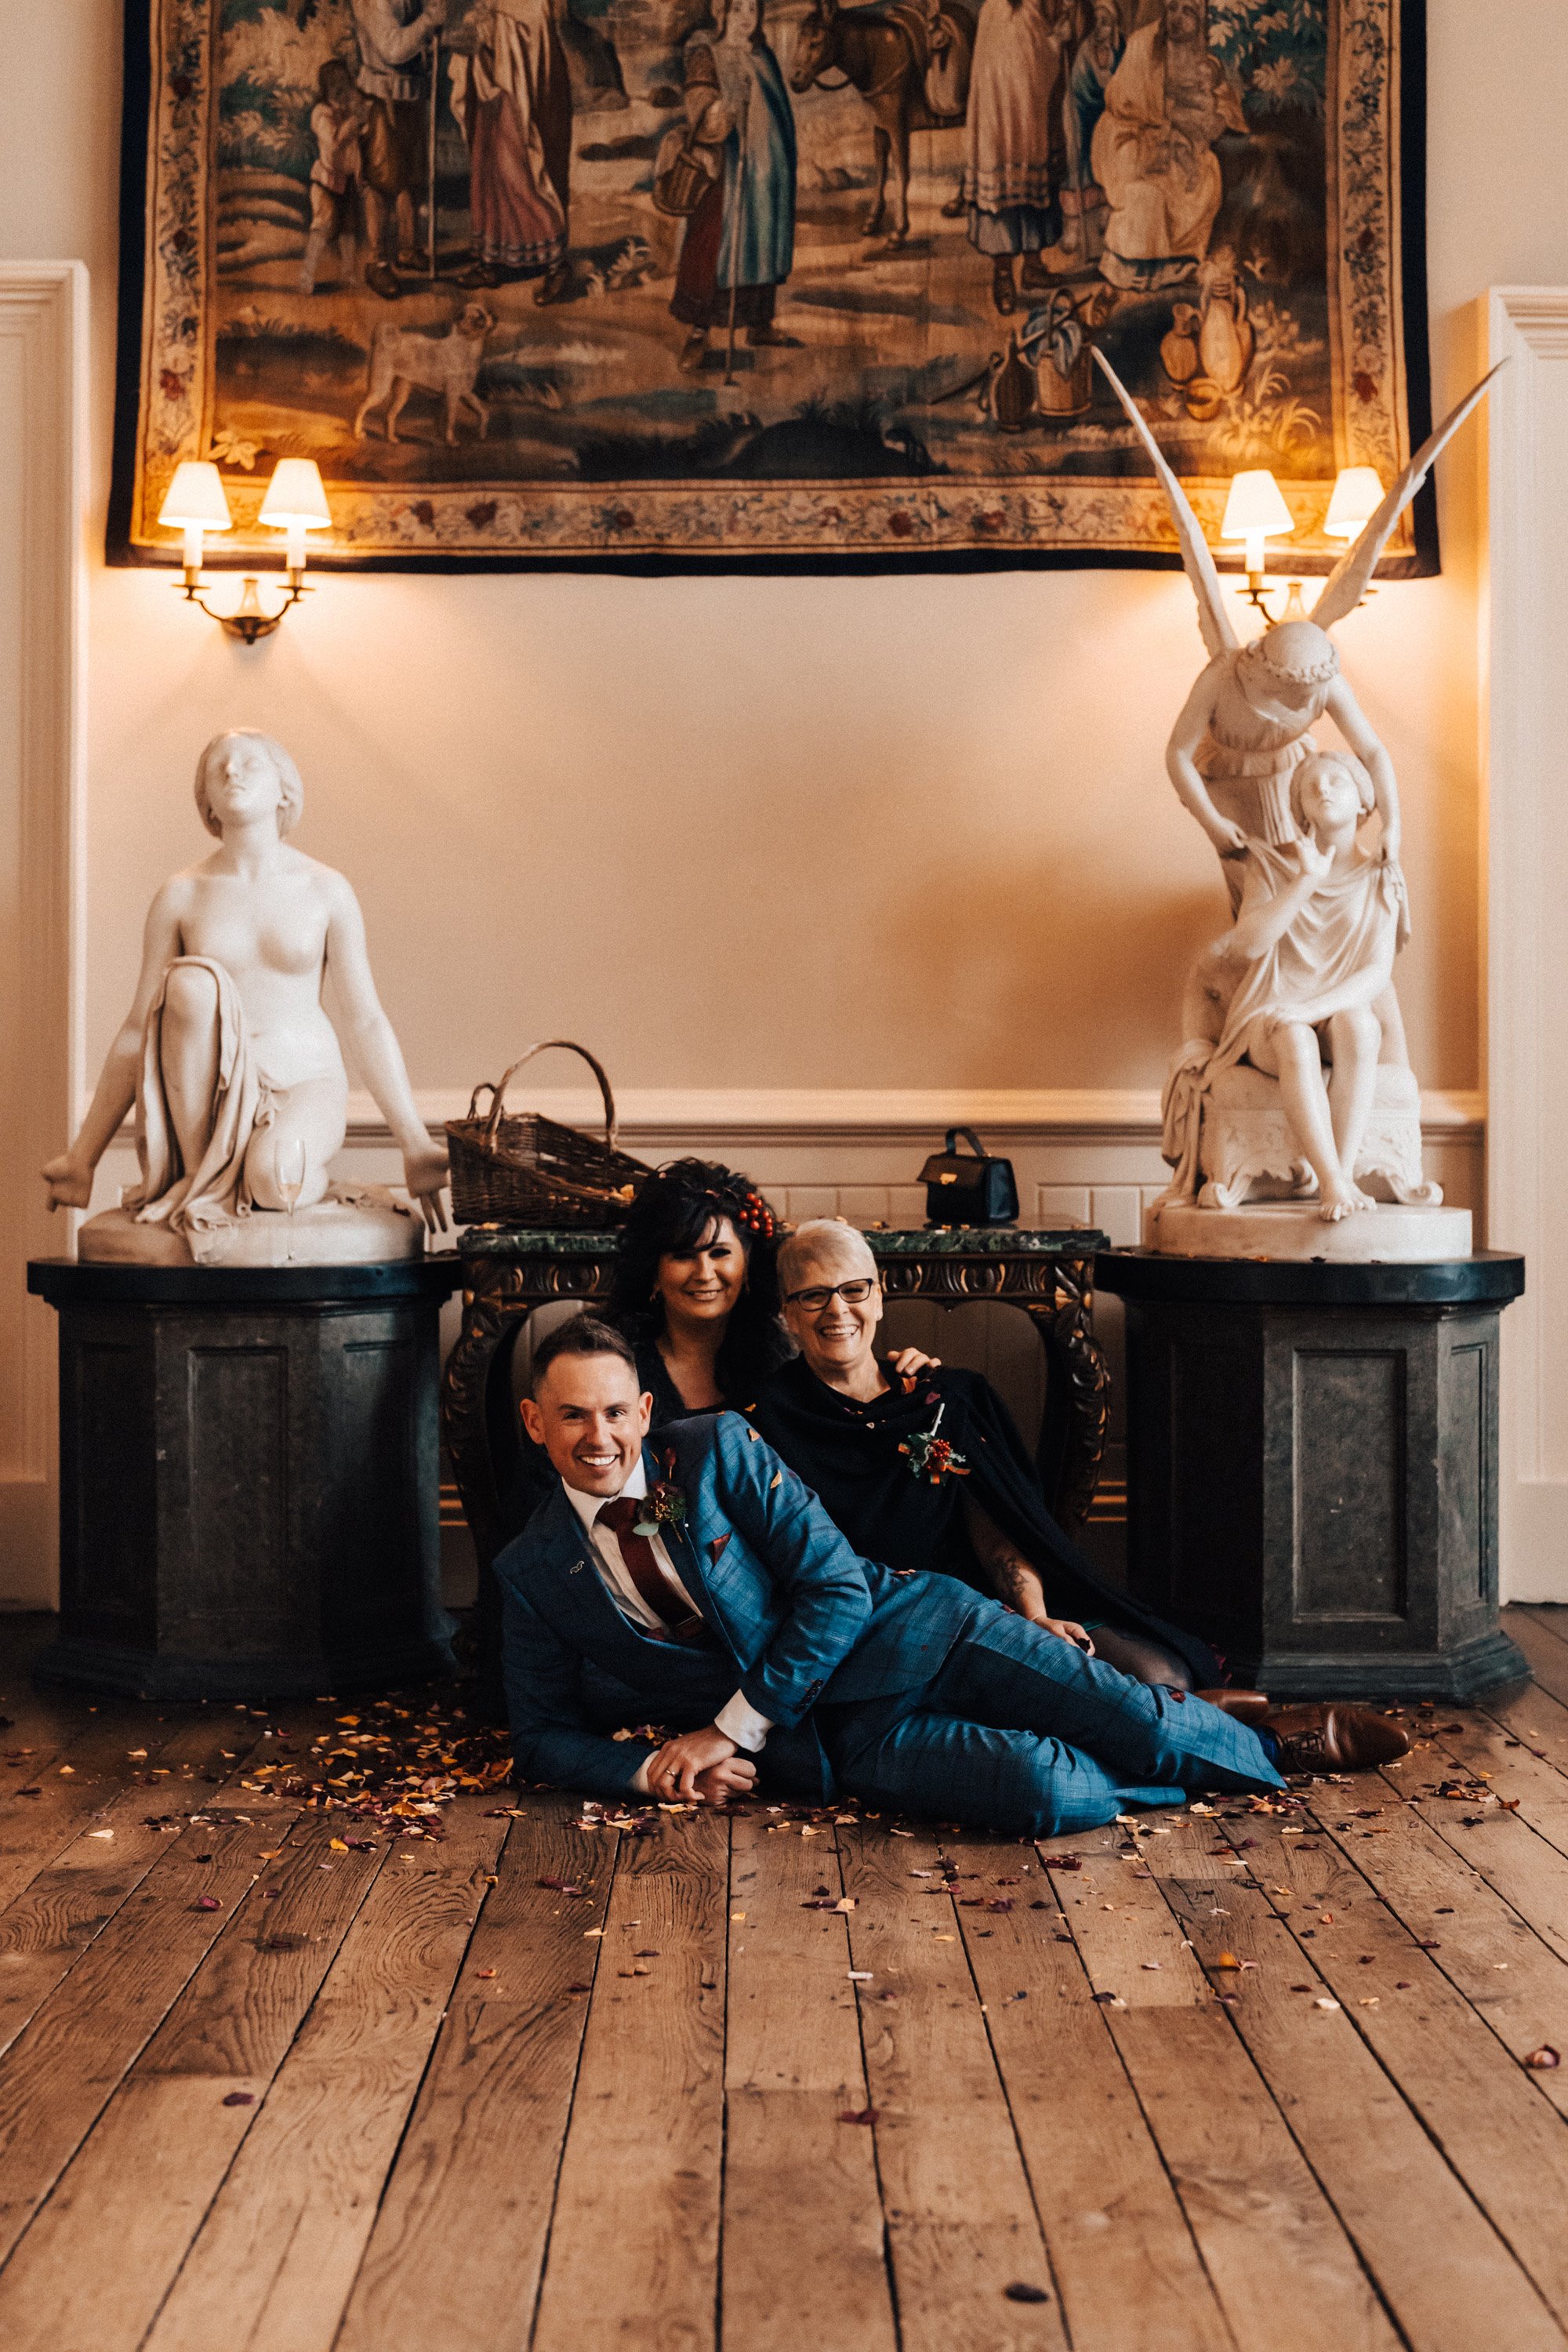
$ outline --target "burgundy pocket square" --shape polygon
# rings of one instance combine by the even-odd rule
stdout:
[[[711,1539],[708,1547],[711,1562],[716,1565],[731,1539],[730,1532],[726,1532]]]

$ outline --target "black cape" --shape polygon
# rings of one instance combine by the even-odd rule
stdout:
[[[967,1494],[1040,1574],[1050,1613],[1089,1623],[1104,1623],[1152,1640],[1183,1661],[1198,1688],[1216,1687],[1222,1676],[1218,1660],[1205,1643],[1108,1584],[1055,1522],[1046,1505],[1036,1468],[1003,1401],[980,1374],[956,1368],[938,1367],[893,1383],[887,1395],[861,1406],[826,1385],[798,1358],[772,1376],[747,1415],[761,1435],[816,1493],[830,1516],[862,1556],[898,1570],[930,1570],[950,1574],[984,1591],[992,1590],[969,1540],[962,1505]],[[933,1432],[961,1456],[965,1475],[948,1475],[938,1484],[918,1475],[905,1445]]]

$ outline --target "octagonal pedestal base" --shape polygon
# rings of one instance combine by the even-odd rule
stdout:
[[[1130,1577],[1140,1597],[1203,1635],[1224,1654],[1234,1679],[1278,1697],[1465,1701],[1528,1674],[1525,1659],[1497,1624],[1498,1346],[1500,1310],[1523,1288],[1523,1261],[1494,1253],[1439,1265],[1321,1265],[1173,1257],[1125,1250],[1097,1258],[1096,1286],[1124,1298],[1127,1318]]]
[[[451,1260],[268,1270],[36,1262],[28,1284],[58,1309],[61,1445],[61,1592],[59,1636],[35,1664],[37,1680],[119,1694],[180,1699],[311,1696],[452,1672],[448,1622],[438,1601],[437,1312],[457,1275]]]

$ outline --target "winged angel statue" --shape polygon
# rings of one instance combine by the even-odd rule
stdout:
[[[1175,1172],[1162,1202],[1234,1209],[1263,1176],[1283,1179],[1298,1195],[1316,1194],[1325,1221],[1376,1205],[1356,1179],[1382,1179],[1394,1200],[1432,1207],[1442,1195],[1420,1172],[1418,1097],[1391,974],[1410,929],[1399,856],[1400,811],[1394,765],[1342,676],[1330,630],[1359,604],[1388,539],[1440,453],[1483,396],[1490,374],[1470,391],[1416,452],[1359,536],[1331,571],[1309,618],[1286,618],[1243,646],[1226,612],[1217,569],[1189,502],[1135,402],[1099,350],[1095,356],[1151,457],[1170,507],[1209,657],[1167,743],[1166,765],[1180,797],[1213,841],[1225,865],[1234,927],[1197,960],[1184,993],[1183,1043],[1165,1088],[1163,1155]],[[1219,1091],[1238,1097],[1230,1113],[1247,1108],[1223,1074],[1245,1065],[1276,1082],[1289,1132],[1283,1153],[1256,1139],[1272,1122],[1254,1116],[1252,1140],[1211,1139]],[[1321,751],[1310,730],[1327,716],[1349,751]],[[1367,1148],[1375,1107],[1386,1111],[1381,1147]],[[1363,822],[1375,812],[1380,824],[1370,841]]]

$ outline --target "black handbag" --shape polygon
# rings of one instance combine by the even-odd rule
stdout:
[[[918,1179],[927,1189],[927,1223],[938,1226],[1002,1226],[1016,1220],[1018,1198],[1012,1163],[1008,1160],[986,1156],[973,1129],[966,1127],[948,1129],[943,1151],[929,1157]],[[960,1137],[967,1140],[971,1151],[962,1154],[955,1147]]]

